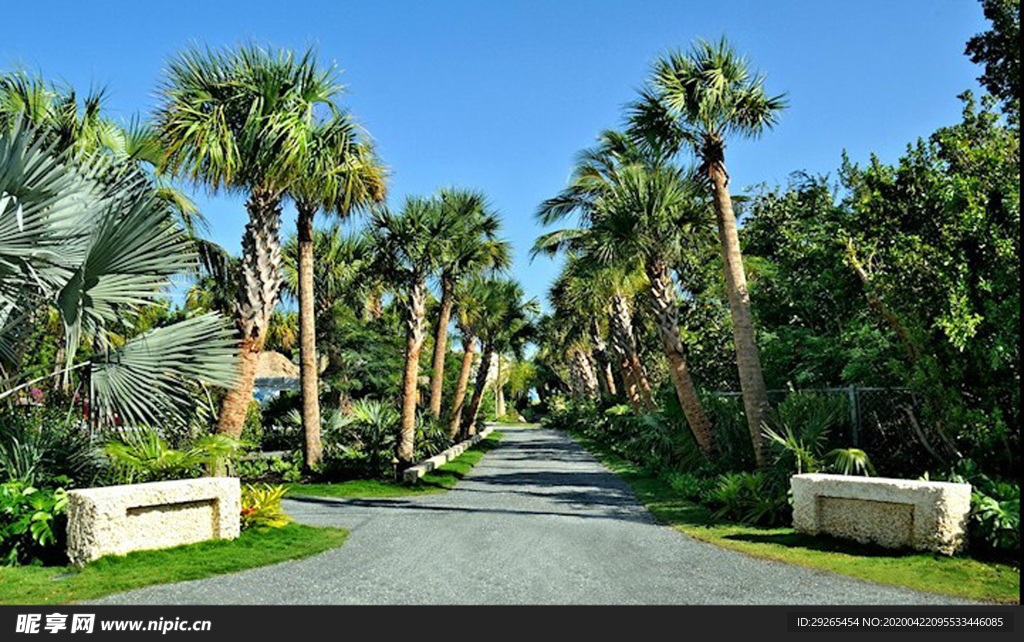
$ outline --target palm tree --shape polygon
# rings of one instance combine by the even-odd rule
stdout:
[[[279,236],[281,201],[297,177],[303,173],[316,109],[334,109],[334,99],[340,90],[334,66],[319,70],[312,49],[300,55],[248,45],[229,51],[189,48],[171,60],[165,72],[156,122],[164,150],[163,169],[206,186],[211,191],[240,191],[248,194],[246,206],[248,221],[242,238],[242,263],[234,318],[240,335],[241,371],[238,385],[227,392],[220,411],[218,430],[235,437],[240,434],[251,398],[256,366],[281,286],[281,244]]]
[[[193,407],[184,382],[191,380],[221,386],[233,385],[237,371],[231,329],[217,313],[192,316],[123,341],[121,335],[137,321],[144,306],[160,302],[173,276],[195,265],[188,236],[177,226],[168,204],[160,198],[153,183],[136,174],[124,179],[126,168],[116,163],[80,165],[73,153],[60,147],[46,134],[15,120],[8,129],[0,131],[0,379],[2,400],[43,379],[79,371],[87,373],[90,419],[156,424],[187,414]],[[63,361],[59,371],[25,382],[19,373],[22,357],[32,346],[36,321],[56,313],[64,340]],[[87,360],[77,360],[81,345],[91,345],[95,354]]]
[[[462,423],[462,433],[469,435],[473,433],[483,396],[486,389],[491,362],[494,355],[509,351],[519,353],[534,334],[533,321],[540,308],[534,299],[526,300],[522,287],[517,282],[507,279],[490,279],[485,288],[484,312],[477,325],[477,334],[482,344],[482,355],[478,370],[473,394]]]
[[[487,312],[485,306],[489,281],[478,275],[462,281],[456,286],[454,297],[455,303],[456,324],[460,332],[463,351],[460,371],[453,400],[452,411],[449,426],[449,438],[454,439],[460,431],[466,394],[474,360],[477,341],[476,332],[477,327]]]
[[[313,123],[299,175],[288,190],[297,208],[297,284],[299,307],[301,411],[305,442],[305,461],[307,468],[315,467],[322,458],[318,373],[316,346],[314,281],[314,244],[313,223],[317,209],[323,209],[344,219],[355,209],[381,202],[385,194],[385,173],[369,145],[361,141],[354,123],[345,114],[338,114],[326,122]]]
[[[436,269],[438,240],[435,235],[439,206],[433,198],[408,197],[398,214],[383,207],[372,214],[371,231],[378,259],[378,269],[402,290],[406,327],[406,353],[402,395],[401,430],[395,453],[400,464],[406,466],[413,464],[418,390],[419,360],[425,336],[427,290],[427,281]]]
[[[430,412],[436,418],[440,418],[448,330],[454,302],[454,292],[460,281],[468,275],[482,271],[506,268],[510,262],[510,248],[507,242],[496,237],[501,224],[499,217],[491,211],[482,193],[460,189],[443,189],[440,193],[440,214],[438,236],[440,243],[439,262],[441,299],[435,333],[430,400]]]
[[[703,215],[701,205],[692,192],[692,183],[681,170],[668,167],[646,167],[642,165],[628,165],[620,168],[610,177],[606,192],[595,202],[587,229],[555,231],[538,239],[537,247],[543,249],[576,248],[598,261],[621,264],[639,256],[649,284],[649,298],[664,352],[669,364],[669,372],[682,408],[698,446],[706,456],[714,449],[710,423],[704,412],[689,371],[679,329],[677,293],[671,270],[687,243],[701,243]]]
[[[700,174],[710,183],[716,215],[734,336],[737,363],[747,422],[758,466],[765,462],[760,429],[769,403],[757,347],[748,291],[724,156],[726,138],[730,136],[757,137],[774,126],[786,104],[784,95],[769,96],[764,89],[765,76],[752,71],[747,63],[723,38],[715,43],[699,41],[685,54],[677,51],[667,54],[656,62],[647,87],[631,111],[631,133],[639,141],[664,149],[690,147],[700,160]]]
[[[618,133],[606,131],[598,148],[584,153],[571,185],[558,197],[544,203],[538,213],[542,221],[548,224],[577,211],[586,227],[556,231],[543,236],[535,243],[535,250],[551,252],[567,249],[582,253],[595,262],[623,266],[639,261],[648,281],[651,307],[676,393],[696,442],[705,456],[711,455],[714,445],[710,422],[704,412],[689,371],[680,334],[676,285],[672,278],[672,269],[689,245],[700,245],[704,240],[704,204],[694,192],[692,179],[683,171],[663,163],[664,155],[658,150],[646,154]]]

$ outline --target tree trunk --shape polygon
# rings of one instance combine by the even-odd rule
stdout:
[[[439,418],[441,414],[442,395],[443,391],[445,361],[447,346],[448,328],[453,305],[454,280],[447,278],[442,278],[441,285],[442,292],[438,322],[435,335],[433,358],[433,369],[431,383],[430,412],[435,418]]]
[[[631,378],[636,386],[639,400],[647,410],[654,410],[651,388],[637,352],[630,311],[625,296],[620,293],[615,293],[612,302],[611,325],[613,341],[625,357]]]
[[[475,433],[475,425],[484,393],[486,389],[493,351],[491,345],[485,345],[480,363],[478,367],[474,390],[462,427],[463,435],[467,437]]]
[[[651,297],[658,331],[669,366],[669,371],[678,399],[699,449],[707,458],[713,452],[714,441],[710,423],[704,412],[689,372],[679,331],[677,306],[674,285],[667,265],[663,261],[651,260],[647,267],[651,291]]]
[[[639,392],[638,387],[631,371],[630,365],[625,356],[620,353],[619,367],[625,395],[629,404],[636,412],[640,412],[643,407]]]
[[[315,210],[300,203],[298,207],[297,229],[300,354],[301,414],[305,440],[305,462],[307,468],[312,468],[321,462],[322,456],[321,427],[319,402],[318,363],[316,348],[314,288],[313,222]]]
[[[450,438],[455,439],[460,429],[464,403],[473,362],[475,346],[475,337],[463,331],[463,346],[464,354],[454,399],[452,415],[449,431]]]
[[[709,164],[709,172],[713,187],[719,234],[723,258],[726,286],[732,322],[737,364],[746,417],[757,466],[761,467],[766,462],[761,431],[764,418],[769,408],[767,392],[757,347],[749,296],[734,212],[728,186],[728,178],[720,150],[711,157],[716,161]]]
[[[242,266],[235,309],[235,320],[240,336],[241,371],[238,384],[228,391],[223,401],[218,421],[217,431],[237,438],[241,434],[252,397],[256,368],[259,356],[265,341],[270,318],[276,305],[281,285],[280,200],[278,196],[262,190],[253,190],[246,205],[249,219],[242,238]]]
[[[581,400],[593,401],[599,398],[600,394],[597,377],[594,371],[588,351],[578,346],[572,349],[572,363],[574,367],[577,389],[577,394]]]
[[[424,279],[419,279],[411,285],[409,295],[409,306],[407,312],[407,338],[406,361],[403,383],[403,399],[401,415],[401,430],[396,452],[400,467],[406,467],[413,464],[418,384],[419,359],[424,339],[424,325],[427,287]]]
[[[599,382],[603,390],[608,396],[612,397],[616,396],[617,392],[614,376],[612,371],[608,353],[608,345],[602,336],[598,324],[595,319],[591,326],[591,336],[594,347],[594,356],[599,377]]]

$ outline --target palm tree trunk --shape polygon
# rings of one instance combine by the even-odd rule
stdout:
[[[636,412],[640,412],[643,406],[640,397],[638,387],[631,371],[630,364],[623,354],[619,353],[620,360],[619,361],[620,374],[622,379],[624,392],[630,405]]]
[[[617,292],[612,299],[611,327],[613,340],[625,356],[631,377],[636,386],[639,398],[645,408],[651,411],[654,407],[650,385],[636,349],[636,343],[633,330],[632,319],[628,304],[624,295]]]
[[[238,438],[241,434],[252,395],[257,363],[265,341],[270,318],[277,302],[281,285],[280,198],[275,194],[262,190],[253,190],[246,205],[249,218],[242,239],[242,266],[235,312],[235,319],[240,335],[240,373],[238,384],[227,392],[222,404],[217,427],[218,432]]]
[[[712,453],[714,445],[713,435],[710,422],[705,414],[687,365],[678,325],[678,312],[674,287],[668,267],[663,261],[655,260],[649,262],[647,268],[651,291],[651,298],[658,331],[669,366],[669,372],[680,404],[696,442],[702,453],[707,457]]]
[[[448,435],[453,439],[458,435],[460,429],[464,403],[473,362],[476,339],[470,334],[463,332],[463,348],[464,352],[459,377],[455,394],[451,421]]]
[[[726,286],[732,322],[737,364],[746,417],[757,466],[761,467],[765,461],[765,456],[761,428],[764,417],[769,407],[767,392],[758,351],[741,251],[731,197],[728,188],[728,176],[722,161],[710,164],[709,173],[713,185],[714,199],[724,266]]]
[[[433,369],[431,383],[430,412],[436,418],[440,418],[441,410],[446,352],[447,346],[448,328],[454,301],[453,293],[454,289],[454,281],[449,278],[442,278],[441,286],[442,292],[438,322],[435,335],[433,358]]]
[[[298,206],[297,229],[300,354],[301,413],[305,440],[305,463],[307,468],[311,468],[319,464],[322,458],[321,425],[319,404],[318,363],[316,349],[315,316],[313,283],[314,279],[313,226],[315,210],[300,203]]]
[[[478,367],[474,390],[463,424],[463,434],[468,437],[475,433],[475,425],[484,393],[486,389],[492,356],[494,354],[493,349],[490,345],[485,345],[480,363]]]
[[[403,383],[403,397],[401,417],[401,430],[396,452],[400,467],[413,465],[418,387],[419,361],[424,337],[424,327],[427,285],[423,278],[412,284],[409,294],[409,307],[407,311],[407,338],[406,361]]]
[[[599,376],[599,382],[603,391],[610,397],[614,397],[617,393],[617,389],[608,354],[608,344],[602,336],[596,320],[593,320],[591,327],[591,336],[594,347],[594,356]]]

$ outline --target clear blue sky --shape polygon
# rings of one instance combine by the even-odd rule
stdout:
[[[344,102],[373,135],[393,174],[392,197],[433,192],[440,185],[482,188],[504,216],[507,235],[516,248],[515,274],[532,294],[542,297],[557,267],[543,258],[530,263],[528,251],[539,230],[532,217],[538,203],[564,186],[576,151],[590,144],[601,129],[620,124],[622,105],[633,98],[655,56],[671,47],[684,47],[695,38],[726,36],[768,75],[768,90],[789,93],[790,106],[777,129],[759,141],[734,143],[727,152],[734,187],[781,182],[794,170],[834,171],[844,148],[859,162],[873,152],[894,161],[909,142],[959,118],[958,92],[976,87],[977,68],[962,54],[966,39],[987,27],[974,0],[794,1],[756,2],[620,1],[320,1],[176,2],[154,5],[117,2],[7,2],[0,52],[0,68],[23,67],[84,89],[95,83],[109,87],[109,110],[121,117],[150,112],[164,61],[191,40],[219,47],[247,40],[287,47],[317,46],[322,59],[337,61],[349,90]],[[212,223],[210,238],[237,252],[246,216],[238,198],[198,195],[198,202]]]

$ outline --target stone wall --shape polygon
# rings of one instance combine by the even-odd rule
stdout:
[[[482,431],[434,456],[406,469],[403,473],[403,480],[407,483],[416,483],[428,473],[455,459],[468,449],[477,444],[488,436],[494,429],[494,424],[488,424]]]
[[[971,486],[966,484],[820,474],[804,474],[792,476],[793,506],[793,525],[797,532],[814,535],[823,534],[894,548],[907,547],[951,555],[965,545],[966,525],[970,508]]]
[[[237,478],[212,478],[203,478],[75,490],[68,493],[68,556],[73,565],[80,566],[105,555],[122,555],[132,551],[165,548],[213,539],[234,539],[240,534],[240,484]]]

